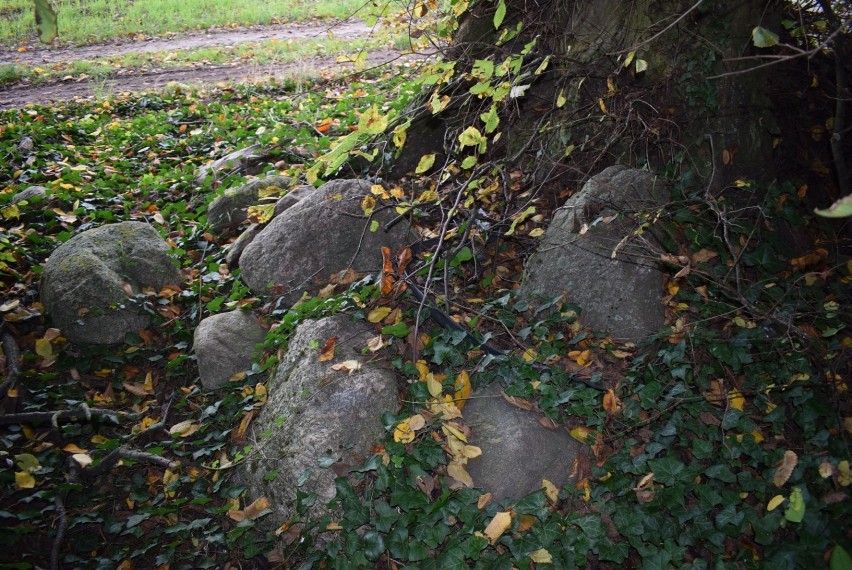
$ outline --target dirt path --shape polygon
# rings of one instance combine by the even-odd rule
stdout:
[[[351,64],[340,64],[333,58],[309,58],[295,62],[272,65],[260,65],[240,63],[221,65],[198,65],[174,68],[139,70],[119,70],[112,76],[104,80],[66,80],[34,85],[21,83],[0,89],[0,110],[21,107],[29,103],[45,103],[113,93],[132,92],[159,89],[171,82],[194,84],[263,80],[304,74],[309,71],[323,69],[338,69],[342,72],[352,68]],[[256,26],[234,30],[217,30],[187,33],[171,37],[117,42],[72,48],[49,49],[37,47],[21,53],[7,49],[0,51],[0,64],[19,63],[31,65],[41,65],[102,58],[126,53],[182,50],[214,46],[230,46],[242,43],[280,39],[284,40],[297,39],[324,38],[330,32],[335,37],[349,39],[368,36],[372,30],[365,23],[356,20],[333,23],[295,23],[267,26]],[[370,53],[367,65],[375,66],[399,60],[403,57],[400,51],[385,49]]]

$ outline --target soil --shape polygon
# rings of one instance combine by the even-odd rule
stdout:
[[[24,82],[0,87],[0,110],[22,107],[30,103],[42,104],[100,95],[153,90],[159,89],[172,82],[190,85],[258,81],[304,74],[309,71],[330,70],[345,72],[352,69],[352,64],[337,62],[335,58],[307,58],[294,62],[265,65],[250,64],[237,62],[223,65],[194,64],[190,66],[154,69],[118,70],[109,78],[96,80],[75,78],[35,84]],[[54,48],[32,45],[22,52],[6,47],[0,48],[0,64],[20,63],[35,66],[99,59],[122,54],[194,49],[203,47],[226,46],[277,39],[284,40],[322,38],[331,33],[334,37],[349,39],[368,36],[373,30],[359,19],[339,22],[303,23],[291,23],[235,29],[210,30],[178,34],[167,37],[123,40],[87,46]],[[369,53],[366,65],[373,67],[412,57],[394,49],[386,48]]]

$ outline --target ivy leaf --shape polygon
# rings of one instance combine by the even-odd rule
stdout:
[[[756,47],[761,48],[773,47],[779,43],[779,36],[772,31],[757,25],[752,32],[753,42]]]
[[[495,30],[500,28],[504,20],[507,11],[505,2],[504,0],[500,0],[496,10],[493,18],[493,22]]]
[[[841,545],[836,545],[832,551],[829,563],[830,570],[852,570],[852,558],[846,550]]]
[[[685,465],[673,456],[669,455],[661,459],[652,460],[648,462],[650,467],[655,474],[656,480],[666,485],[674,485],[677,481],[678,476],[684,471]]]
[[[784,515],[787,520],[794,523],[800,523],[803,519],[805,512],[805,506],[803,494],[799,487],[794,487],[789,498],[789,503]]]

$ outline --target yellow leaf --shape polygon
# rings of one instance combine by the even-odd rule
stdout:
[[[433,165],[435,161],[436,156],[433,152],[433,154],[423,155],[420,160],[415,170],[415,174],[420,174],[424,173],[430,169]]]
[[[44,338],[40,338],[35,341],[35,347],[36,353],[44,359],[50,359],[53,355],[52,348],[51,344],[49,340]]]
[[[416,361],[415,366],[419,373],[419,381],[425,381],[429,373],[428,365],[427,365],[426,361],[421,359]]]
[[[471,445],[465,445],[462,449],[462,456],[467,459],[472,459],[478,457],[482,455],[482,451],[479,447]]]
[[[539,549],[534,551],[529,554],[530,559],[534,562],[544,564],[550,564],[553,562],[552,555],[545,549]]]
[[[394,441],[401,443],[409,443],[413,441],[415,437],[415,433],[411,430],[409,422],[410,418],[408,418],[398,423],[394,430]]]
[[[266,388],[263,384],[259,383],[255,387],[254,392],[254,396],[255,402],[254,407],[262,407],[267,401],[268,397],[268,393]]]
[[[731,407],[737,410],[742,411],[745,403],[745,399],[741,392],[736,389],[732,389],[728,394],[729,401]]]
[[[339,524],[335,522],[331,522],[327,525],[326,530],[329,531],[338,531],[343,530],[343,527]]]
[[[535,350],[530,348],[531,349],[526,349],[522,355],[523,359],[527,362],[532,362],[536,359],[538,355],[536,351]]]
[[[768,513],[773,510],[785,501],[785,497],[781,495],[776,495],[768,502],[766,509]]]
[[[531,237],[535,238],[544,235],[545,231],[544,229],[540,228],[536,228],[532,230],[528,233],[529,237]]]
[[[633,60],[636,54],[636,50],[631,50],[627,55],[627,56],[623,65],[624,69],[625,68],[629,67]]]
[[[467,437],[460,431],[452,425],[448,424],[444,424],[442,427],[442,431],[449,436],[451,435],[457,438],[463,442],[467,443]]]
[[[442,390],[442,386],[441,382],[437,381],[432,373],[428,373],[426,378],[427,388],[429,392],[432,397],[437,397],[441,394]]]
[[[830,462],[824,461],[819,466],[819,473],[822,478],[827,478],[832,476],[834,472],[834,467]]]
[[[576,439],[584,444],[588,442],[590,436],[595,434],[595,431],[587,427],[582,426],[578,426],[570,430],[570,435]]]
[[[454,383],[454,397],[456,406],[461,410],[465,404],[465,400],[469,398],[471,393],[471,383],[467,372],[463,370],[458,374]]]
[[[560,91],[557,97],[556,103],[556,107],[559,108],[563,107],[567,101],[567,100],[564,95],[564,90],[560,90]]]
[[[487,526],[484,532],[490,543],[494,544],[511,525],[511,512],[498,512]]]
[[[839,462],[837,466],[839,473],[838,481],[840,485],[844,487],[849,486],[852,482],[852,469],[850,469],[850,463],[847,459]]]
[[[380,113],[380,111],[376,105],[374,105],[362,114],[359,119],[358,131],[366,134],[373,135],[382,133],[388,125],[388,118]]]
[[[190,420],[186,420],[174,425],[169,431],[170,435],[184,438],[188,437],[196,432],[200,429],[201,425]]]
[[[554,504],[558,502],[559,489],[550,481],[545,479],[542,482],[542,488],[544,488],[547,498]]]
[[[598,98],[598,104],[601,111],[605,114],[607,114],[607,108],[602,98]]]
[[[86,467],[93,462],[92,458],[86,453],[76,453],[71,456],[81,467]]]
[[[376,201],[374,197],[367,194],[363,199],[361,203],[362,210],[365,216],[370,216],[372,213],[376,205]]]
[[[783,459],[776,465],[776,471],[773,477],[773,483],[778,487],[783,486],[789,479],[798,462],[798,458],[795,452],[788,450],[786,450]]]
[[[19,489],[31,489],[35,487],[35,480],[33,476],[29,473],[25,472],[15,472],[15,477],[16,487]]]
[[[62,448],[62,450],[71,453],[87,453],[87,450],[81,448],[75,444],[71,443],[68,444]]]
[[[471,488],[475,485],[471,477],[462,464],[456,461],[451,461],[447,467],[447,474],[454,479],[466,487]]]
[[[377,323],[381,321],[390,314],[392,309],[386,306],[382,306],[374,309],[369,312],[367,318],[370,323]]]

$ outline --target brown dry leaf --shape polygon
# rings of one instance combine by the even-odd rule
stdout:
[[[711,404],[717,406],[724,406],[727,401],[727,393],[723,383],[720,379],[715,379],[710,381],[710,388],[704,395],[706,400]]]
[[[252,409],[243,413],[241,421],[237,429],[232,432],[229,439],[230,442],[239,444],[247,442],[246,433],[251,423],[258,412],[256,409]]]
[[[514,406],[528,411],[532,410],[533,406],[531,402],[512,396],[507,395],[504,391],[501,390],[501,394],[506,401]]]
[[[652,472],[643,477],[636,486],[632,489],[635,493],[638,501],[643,504],[646,504],[654,500],[655,492],[653,481],[654,481],[654,473]]]
[[[776,465],[776,471],[773,477],[773,483],[778,487],[783,486],[789,479],[798,462],[798,458],[796,453],[790,450],[786,450],[783,459]]]
[[[250,520],[253,520],[259,517],[265,510],[269,509],[270,505],[269,500],[265,496],[261,496],[250,505],[243,510],[245,517]]]
[[[400,249],[397,253],[397,275],[404,275],[406,269],[412,258],[412,252],[409,247],[405,247]]]
[[[383,266],[381,280],[381,292],[383,296],[389,296],[393,290],[395,279],[390,248],[386,247],[382,247],[381,250],[383,261]]]
[[[491,501],[494,496],[490,493],[484,493],[478,498],[477,503],[477,508],[480,509],[484,508]]]
[[[335,345],[338,338],[337,336],[332,336],[325,342],[321,350],[319,357],[320,362],[332,360],[334,357]]]
[[[447,467],[447,474],[467,488],[471,488],[474,487],[474,483],[470,475],[466,470],[464,465],[456,461],[451,461]]]
[[[718,252],[706,249],[702,249],[692,255],[692,261],[695,263],[704,263],[718,256]]]
[[[484,532],[490,543],[493,544],[500,538],[505,531],[509,529],[512,523],[512,514],[508,511],[503,512],[498,512],[487,526]]]
[[[553,420],[545,416],[540,416],[538,419],[538,423],[547,429],[552,430],[558,429],[559,425]]]
[[[125,390],[130,393],[137,396],[143,396],[147,395],[152,392],[147,390],[144,385],[145,384],[124,382],[122,385]]]
[[[367,346],[370,352],[375,353],[383,348],[388,345],[384,340],[382,335],[378,335],[367,340]]]
[[[535,524],[538,519],[533,515],[526,514],[521,516],[519,520],[518,528],[518,532],[525,532],[531,528]]]
[[[610,415],[614,415],[619,413],[623,407],[623,404],[615,393],[613,389],[609,389],[603,398],[603,406],[606,412]]]

